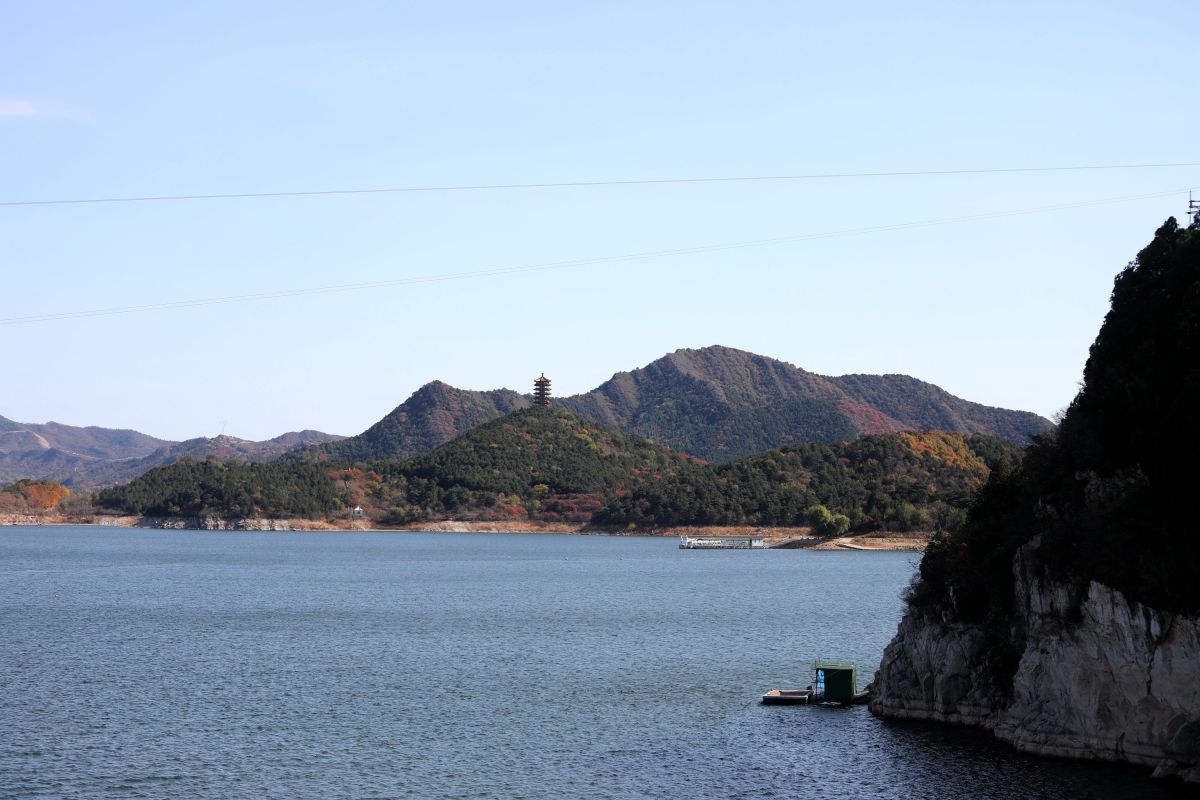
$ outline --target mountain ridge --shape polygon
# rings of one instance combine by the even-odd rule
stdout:
[[[153,467],[167,464],[184,457],[205,458],[212,456],[253,461],[273,460],[291,450],[342,438],[314,430],[294,431],[259,442],[221,434],[216,437],[199,437],[179,442],[161,439],[132,430],[73,426],[60,423],[24,424],[0,416],[0,484],[22,479],[52,480],[77,489],[108,485],[132,479]]]
[[[935,385],[902,374],[822,376],[777,359],[719,345],[695,349],[681,348],[637,369],[617,373],[591,391],[552,400],[552,404],[603,426],[647,437],[673,449],[707,460],[723,462],[791,444],[838,441],[866,434],[935,429],[959,433],[992,435],[1022,444],[1051,428],[1051,422],[1031,412],[996,408],[959,398]],[[358,461],[410,458],[445,443],[478,425],[532,404],[532,397],[507,389],[484,391],[460,389],[432,380],[362,434],[331,445],[312,448],[288,456]]]
[[[959,398],[930,383],[901,374],[823,376],[774,358],[720,345],[678,349],[634,370],[618,372],[589,392],[552,400],[552,404],[599,425],[646,438],[706,461],[723,462],[794,444],[849,440],[862,435],[936,429],[959,433],[992,435],[1023,444],[1051,427],[1050,422],[1031,412],[995,408]],[[128,430],[66,426],[59,423],[23,424],[0,417],[0,481],[28,478],[58,480],[76,488],[111,485],[183,456],[263,460],[282,458],[353,463],[411,458],[430,451],[490,421],[533,404],[531,396],[506,388],[485,391],[461,389],[436,379],[425,384],[362,433],[345,438],[310,430],[287,433],[258,444],[233,437],[198,438],[176,443]]]

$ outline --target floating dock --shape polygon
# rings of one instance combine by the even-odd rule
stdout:
[[[762,695],[762,705],[809,705],[818,704],[841,705],[852,705],[868,703],[870,697],[870,686],[860,692],[857,688],[857,679],[856,668],[854,664],[814,662],[812,666],[814,677],[813,684],[803,689],[778,688],[770,690]]]
[[[763,695],[761,701],[763,705],[806,705],[810,703],[815,691],[811,689],[787,689],[779,688],[770,690]]]

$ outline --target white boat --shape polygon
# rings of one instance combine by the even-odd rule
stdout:
[[[750,536],[690,536],[685,534],[680,536],[679,549],[761,549],[766,547],[765,538]]]

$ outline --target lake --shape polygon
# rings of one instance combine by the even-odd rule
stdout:
[[[237,533],[80,527],[0,528],[0,797],[125,798],[924,798],[1159,798],[1177,791],[1128,768],[1026,757],[971,729],[876,720],[863,708],[762,707],[757,699],[768,687],[807,685],[812,659],[856,661],[862,684],[870,679],[903,611],[900,597],[916,566],[916,554],[879,552],[681,551],[673,539],[520,534],[384,533]]]

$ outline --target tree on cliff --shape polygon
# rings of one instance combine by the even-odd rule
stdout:
[[[1082,387],[1055,431],[1037,439],[1016,471],[996,470],[980,492],[960,533],[935,540],[923,559],[909,602],[942,604],[958,620],[1003,626],[1011,610],[1013,557],[1017,548],[1039,536],[1035,559],[1040,569],[1083,590],[1092,579],[1116,588],[1128,597],[1162,609],[1194,613],[1200,610],[1200,538],[1191,516],[1189,464],[1200,450],[1200,228],[1200,218],[1184,229],[1172,218],[1156,231],[1154,239],[1116,278],[1110,310],[1090,351]]]

